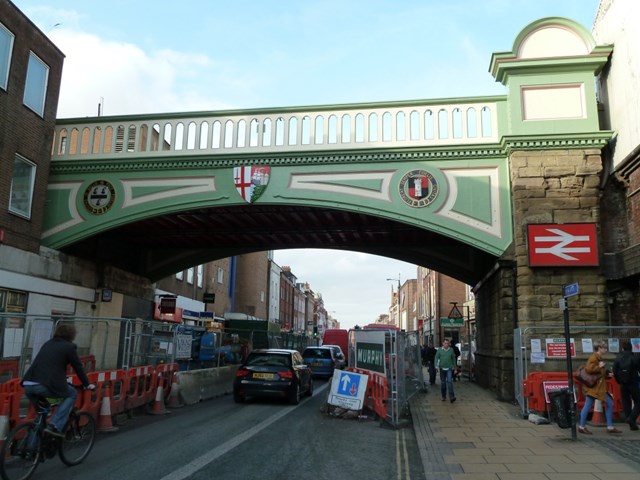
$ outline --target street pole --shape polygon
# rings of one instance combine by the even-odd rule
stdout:
[[[564,330],[566,346],[566,359],[567,367],[568,385],[570,398],[569,405],[569,411],[572,441],[577,441],[576,415],[576,411],[574,399],[574,393],[573,373],[571,353],[570,330],[569,321],[568,300],[566,296],[563,296],[563,308]],[[564,287],[563,289],[563,295],[565,292]]]

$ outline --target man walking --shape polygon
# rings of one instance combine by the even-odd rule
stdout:
[[[623,343],[623,351],[618,354],[613,365],[613,373],[616,380],[620,386],[620,392],[624,410],[625,420],[629,425],[631,430],[638,430],[637,419],[640,414],[640,388],[639,381],[640,359],[632,354],[632,345],[628,340]]]
[[[435,359],[436,351],[431,340],[426,348],[426,354],[427,364],[429,376],[429,382],[431,386],[435,385],[436,380],[436,376]]]
[[[453,374],[456,367],[456,359],[455,354],[450,345],[450,340],[444,339],[442,348],[438,349],[435,356],[435,366],[440,372],[441,389],[442,401],[446,401],[446,395],[448,389],[450,402],[453,403],[456,399],[453,386]]]

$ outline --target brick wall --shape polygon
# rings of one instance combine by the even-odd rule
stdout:
[[[58,101],[64,56],[12,3],[4,1],[0,3],[0,20],[5,27],[15,35],[9,74],[7,91],[0,91],[0,228],[5,230],[5,243],[28,251],[37,252],[40,245],[42,222],[42,215],[48,181],[51,146]],[[31,219],[26,219],[8,212],[9,200],[15,154],[19,154],[37,165],[34,194],[32,200]],[[50,67],[46,95],[44,119],[23,105],[24,88],[30,51],[34,53]]]

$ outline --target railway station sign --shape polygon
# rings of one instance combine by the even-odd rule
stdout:
[[[529,260],[529,267],[542,266],[599,266],[597,244],[596,223],[577,223],[575,224],[527,224],[527,236]]]

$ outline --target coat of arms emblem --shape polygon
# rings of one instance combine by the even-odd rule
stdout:
[[[262,195],[269,181],[270,173],[270,166],[241,166],[239,167],[234,167],[234,181],[237,191],[246,202],[253,203]]]
[[[413,207],[424,207],[430,204],[437,196],[439,188],[437,181],[432,174],[424,170],[413,170],[403,176],[399,183],[399,193],[402,200],[407,204]]]

